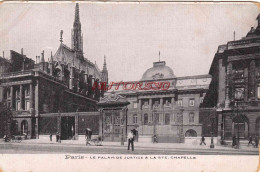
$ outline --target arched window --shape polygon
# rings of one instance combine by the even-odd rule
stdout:
[[[148,114],[144,114],[144,125],[147,125],[148,123]]]
[[[197,134],[195,130],[191,129],[190,129],[186,131],[185,136],[186,137],[197,137]]]

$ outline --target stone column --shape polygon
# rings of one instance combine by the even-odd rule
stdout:
[[[30,109],[33,109],[33,86],[34,85],[30,84]]]
[[[4,99],[4,87],[0,87],[0,101],[1,103]]]
[[[37,139],[39,139],[38,126],[39,109],[39,82],[40,81],[36,80],[35,91],[35,95],[34,93],[35,99],[34,98],[35,102],[35,105],[34,103],[36,121],[35,122],[35,135]]]
[[[245,84],[244,94],[244,101],[247,101],[248,100],[248,76],[249,77],[248,73],[248,69],[247,66],[244,70],[245,83],[246,83],[247,83],[247,84]]]
[[[75,129],[75,135],[74,136],[75,140],[78,140],[78,132],[79,124],[78,126],[79,120],[79,115],[80,114],[76,113],[75,118],[75,126],[74,131]]]
[[[255,60],[252,60],[250,63],[250,74],[248,80],[249,78],[248,82],[249,80],[249,97],[254,99],[255,97],[256,99],[255,88],[256,82],[255,84],[256,78],[256,67]]]
[[[231,84],[230,86],[231,76],[230,76],[232,73],[232,64],[230,61],[227,66],[227,70],[226,81],[226,88],[225,103],[225,108],[229,108],[230,102],[230,90]]]
[[[23,110],[23,85],[20,85],[20,110]]]
[[[12,85],[10,89],[11,103],[11,109],[14,109],[14,89]]]
[[[171,99],[171,103],[173,109],[175,102],[175,98],[173,97]]]
[[[152,99],[149,99],[149,110],[153,110],[152,103]]]
[[[142,101],[143,100],[139,99],[138,104],[138,111],[141,111],[142,107]]]
[[[160,110],[163,111],[163,98],[160,98]]]

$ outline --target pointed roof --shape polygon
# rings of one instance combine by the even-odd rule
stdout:
[[[75,54],[73,50],[72,50],[64,44],[62,43],[61,42],[60,46],[57,51],[54,55],[53,57],[54,61],[56,61],[60,63],[62,63],[69,64],[67,63],[73,64]]]
[[[107,72],[106,60],[106,56],[104,56],[104,61],[103,68],[102,72]]]
[[[75,12],[74,25],[76,23],[80,23],[79,12],[79,5],[77,2],[75,8]]]

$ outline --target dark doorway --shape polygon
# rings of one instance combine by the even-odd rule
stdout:
[[[73,139],[73,138],[75,134],[75,117],[71,117],[67,116],[68,117],[61,117],[61,140],[68,140]]]

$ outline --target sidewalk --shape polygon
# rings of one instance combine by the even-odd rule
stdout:
[[[244,144],[241,144],[240,149],[235,149],[230,146],[213,145],[215,146],[213,149],[209,148],[210,144],[204,145],[196,145],[185,143],[155,143],[155,144],[147,142],[134,142],[135,147],[137,148],[161,150],[174,149],[196,150],[205,150],[218,151],[216,150],[223,151],[243,151],[258,152],[258,148],[254,148],[252,145],[248,146]],[[86,144],[85,140],[81,139],[77,140],[62,140],[61,143],[55,141],[54,139],[51,143],[51,141],[46,139],[27,139],[29,140],[24,140],[20,143],[23,144],[38,144],[62,146],[75,146],[77,147],[86,146]],[[120,142],[102,142],[102,146],[89,146],[96,148],[101,147],[105,148],[114,147],[122,148],[127,146],[127,142],[124,142],[124,147],[123,145],[122,147]],[[90,143],[93,144],[95,143]]]

